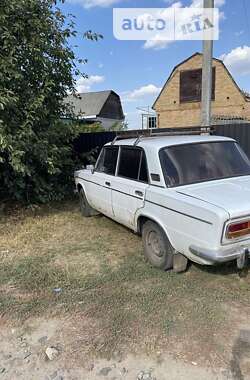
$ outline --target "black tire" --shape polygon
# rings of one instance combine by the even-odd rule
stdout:
[[[162,270],[167,270],[173,268],[173,260],[174,250],[169,241],[165,233],[156,223],[151,221],[144,222],[142,229],[142,238],[143,242],[144,254],[147,260],[155,267]]]
[[[88,202],[84,191],[82,187],[79,191],[79,192],[80,210],[82,215],[85,217],[89,217],[93,216],[98,215],[98,212],[91,207]]]

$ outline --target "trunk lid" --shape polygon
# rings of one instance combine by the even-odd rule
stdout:
[[[244,216],[250,215],[250,176],[245,176],[243,177],[238,177],[213,181],[190,185],[182,186],[176,189],[177,192],[194,198],[199,199],[205,202],[210,203],[218,207],[222,208],[230,214],[230,218],[236,218]]]

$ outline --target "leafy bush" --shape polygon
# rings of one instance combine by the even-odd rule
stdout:
[[[78,132],[77,126],[72,123],[64,123],[59,120],[64,115],[70,115],[71,111],[63,100],[69,92],[74,92],[75,77],[81,74],[77,68],[77,62],[85,62],[77,59],[68,42],[69,38],[75,36],[74,22],[64,15],[53,0],[1,0],[0,9],[0,199],[6,198],[30,203],[47,201],[63,198],[69,191],[72,185],[72,175],[74,167],[71,144]],[[86,38],[97,40],[98,35],[87,31]]]

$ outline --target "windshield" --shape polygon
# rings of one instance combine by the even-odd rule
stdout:
[[[161,149],[159,154],[165,180],[168,187],[172,187],[196,183],[205,181],[214,180],[238,176],[250,175],[250,162],[239,146],[234,142],[222,141],[224,142],[218,142],[196,143],[182,145],[172,146]]]

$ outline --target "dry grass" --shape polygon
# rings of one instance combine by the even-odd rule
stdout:
[[[19,211],[3,217],[0,222],[0,314],[7,319],[22,320],[29,317],[47,315],[56,317],[67,314],[81,320],[93,321],[89,323],[91,338],[87,333],[85,348],[97,352],[108,353],[126,347],[153,351],[173,344],[177,337],[184,347],[192,342],[193,350],[200,350],[201,344],[205,353],[215,348],[223,354],[225,347],[221,347],[227,328],[232,321],[229,313],[225,314],[225,305],[236,304],[242,310],[248,306],[250,286],[249,276],[241,280],[234,266],[211,268],[204,268],[192,265],[187,273],[179,275],[170,272],[164,273],[150,267],[143,259],[140,238],[121,226],[102,216],[85,219],[80,216],[76,202],[70,203],[33,210]],[[53,293],[53,288],[61,288],[62,292],[58,294]],[[220,342],[217,338],[220,330]]]

